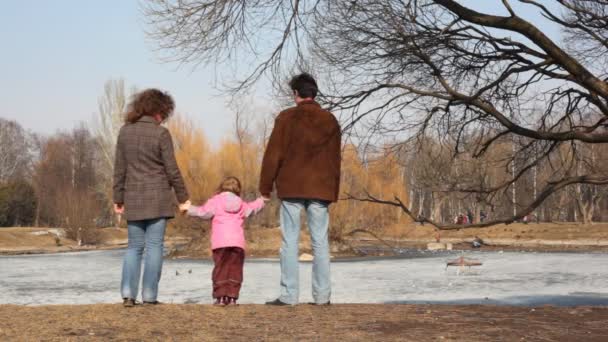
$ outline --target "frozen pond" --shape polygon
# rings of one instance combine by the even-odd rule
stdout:
[[[332,303],[473,303],[531,305],[553,304],[560,305],[608,305],[608,253],[561,253],[469,252],[465,255],[482,261],[483,265],[458,276],[452,267],[446,271],[445,262],[460,256],[459,252],[426,253],[413,258],[385,259],[364,259],[332,262]],[[120,303],[119,288],[123,251],[98,251],[66,254],[19,256],[0,256],[0,304],[24,304],[28,305],[61,304]],[[211,286],[210,275],[213,265],[209,260],[165,260],[158,300],[169,303],[211,303]],[[240,303],[262,303],[277,297],[280,271],[278,261],[249,259],[245,266],[245,278]],[[311,263],[302,263],[300,268],[301,302],[311,302],[310,285]]]

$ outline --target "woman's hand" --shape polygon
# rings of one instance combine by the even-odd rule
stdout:
[[[122,204],[114,203],[114,212],[119,215],[122,215],[124,212],[124,205]]]
[[[184,213],[187,212],[191,205],[191,201],[189,200],[188,200],[186,202],[179,204],[179,208],[180,212]]]

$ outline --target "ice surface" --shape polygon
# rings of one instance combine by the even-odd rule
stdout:
[[[430,253],[424,257],[391,259],[366,259],[332,262],[332,303],[476,303],[526,305],[554,304],[559,305],[608,305],[608,253],[561,253],[467,252],[466,256],[481,260],[484,264],[460,275],[456,275],[456,268],[445,269],[445,262],[458,256],[458,252],[448,253]],[[63,304],[115,303],[121,301],[119,290],[123,251],[100,251],[65,254],[0,257],[0,304],[24,304],[28,305]],[[159,300],[170,303],[211,303],[211,280],[212,262],[201,260],[165,260],[160,287]],[[280,268],[277,260],[249,259],[245,266],[245,279],[241,293],[240,303],[260,303],[278,296]],[[300,302],[311,302],[311,263],[300,263]]]

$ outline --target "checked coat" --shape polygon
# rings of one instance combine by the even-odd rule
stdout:
[[[175,159],[172,139],[168,129],[159,125],[151,116],[144,116],[134,123],[127,123],[120,129],[116,149],[114,173],[113,198],[115,203],[124,204],[126,220],[130,221],[161,218],[174,218],[176,206],[175,196],[180,203],[186,202],[189,196]]]

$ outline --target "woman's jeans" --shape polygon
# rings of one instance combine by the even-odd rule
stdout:
[[[282,302],[289,304],[297,304],[299,300],[299,276],[298,245],[300,233],[300,214],[302,209],[306,210],[307,223],[311,237],[312,250],[314,256],[312,268],[312,294],[314,301],[318,304],[323,304],[329,302],[331,293],[330,270],[330,260],[328,236],[329,221],[328,202],[315,200],[301,199],[282,200],[280,214],[282,238],[282,245],[280,251],[281,279],[281,294],[279,298]]]
[[[138,288],[140,280],[142,255],[145,247],[146,251],[144,262],[144,268],[142,288],[142,298],[144,302],[153,302],[157,301],[158,285],[161,276],[163,259],[163,243],[167,220],[166,218],[153,219],[134,221],[128,221],[128,248],[124,259],[121,286],[121,290],[122,298],[136,299],[138,294]]]

